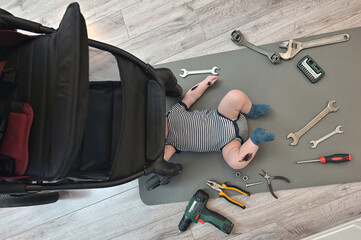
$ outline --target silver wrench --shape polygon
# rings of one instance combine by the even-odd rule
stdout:
[[[335,112],[341,107],[334,107],[333,104],[337,101],[333,100],[330,100],[327,105],[325,109],[324,109],[315,117],[301,129],[298,132],[294,133],[289,133],[287,137],[288,138],[292,138],[293,140],[293,142],[289,144],[293,146],[297,145],[298,142],[301,137],[316,124],[322,119],[329,113],[331,112]]]
[[[207,70],[200,70],[188,71],[185,69],[181,69],[181,70],[183,73],[179,75],[183,78],[184,78],[189,75],[200,74],[208,74],[217,75],[219,74],[215,71],[219,69],[219,68],[215,66],[211,69]]]
[[[342,126],[340,125],[336,127],[335,130],[324,136],[317,140],[313,140],[309,142],[314,145],[311,146],[311,148],[316,148],[318,144],[332,136],[336,134],[340,134],[344,132],[345,131],[341,130]]]
[[[281,59],[279,54],[275,52],[269,52],[261,48],[250,43],[246,40],[240,30],[234,30],[231,34],[231,38],[233,42],[237,45],[244,46],[250,49],[266,56],[267,56],[270,61],[274,64],[275,64],[279,63]]]
[[[288,41],[283,42],[279,47],[282,48],[287,48],[287,50],[285,53],[281,53],[279,54],[282,59],[287,60],[291,59],[292,58],[299,52],[303,49],[321,46],[337,43],[348,41],[350,38],[349,34],[338,34],[340,35],[335,35],[328,37],[313,40],[305,42],[301,42],[291,39]]]

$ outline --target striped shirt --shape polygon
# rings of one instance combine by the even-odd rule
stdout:
[[[246,118],[241,113],[237,119],[232,120],[222,115],[216,110],[200,110],[188,111],[187,107],[182,101],[173,106],[171,110],[167,113],[168,121],[168,136],[166,137],[165,144],[173,146],[178,151],[207,152],[219,152],[227,144],[234,139],[240,140],[242,144],[244,140],[248,137],[248,130]]]

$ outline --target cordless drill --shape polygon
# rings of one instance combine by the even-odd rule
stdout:
[[[189,202],[184,214],[178,226],[180,231],[186,231],[192,222],[200,222],[203,224],[206,222],[208,222],[227,234],[230,234],[234,226],[232,222],[220,214],[210,210],[205,206],[209,198],[208,194],[202,190],[198,190],[193,196]]]

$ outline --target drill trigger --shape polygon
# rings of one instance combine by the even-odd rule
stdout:
[[[201,219],[199,219],[197,223],[200,222],[202,224],[204,224],[204,221]]]

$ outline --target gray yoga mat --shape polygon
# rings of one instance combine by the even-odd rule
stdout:
[[[348,42],[302,50],[293,59],[274,65],[264,56],[247,49],[242,49],[172,62],[156,66],[170,68],[177,77],[185,92],[198,82],[204,79],[207,75],[194,75],[183,78],[179,77],[182,67],[188,70],[209,69],[215,66],[219,67],[219,80],[189,109],[216,109],[223,96],[231,89],[240,89],[246,93],[254,103],[268,103],[271,107],[270,115],[253,120],[248,118],[248,125],[250,132],[259,126],[274,133],[276,138],[273,142],[262,144],[253,161],[245,168],[240,170],[242,174],[250,177],[248,183],[266,180],[257,174],[263,169],[272,175],[280,175],[289,178],[292,183],[286,183],[280,180],[274,180],[272,184],[276,195],[278,190],[361,181],[361,122],[361,27],[342,31],[305,38],[299,40],[304,41],[346,32],[351,36]],[[205,189],[213,198],[218,197],[217,193],[206,185],[206,180],[214,180],[220,183],[226,182],[240,187],[252,193],[268,191],[266,184],[245,188],[245,183],[242,179],[235,176],[236,170],[231,169],[223,159],[221,153],[201,153],[183,152],[172,156],[171,161],[183,164],[183,172],[177,176],[167,185],[159,187],[151,191],[147,191],[143,185],[150,176],[139,178],[139,189],[141,198],[144,203],[149,205],[184,201],[188,201],[197,189]],[[291,140],[285,137],[291,132],[296,132],[300,129],[326,107],[329,100],[336,100],[336,106],[340,106],[339,111],[329,114],[302,137],[297,146],[289,146]],[[325,71],[324,77],[314,85],[303,76],[296,66],[299,60],[309,54]],[[337,153],[351,153],[352,161],[347,163],[331,164],[310,163],[306,164],[294,164],[294,161],[312,159]],[[310,140],[316,140],[334,130],[337,125],[343,125],[344,134],[338,134],[319,144],[316,149],[311,149]],[[280,42],[263,46],[266,50],[281,52],[286,50],[278,48]],[[174,99],[168,98],[167,103],[168,108],[181,99]]]

